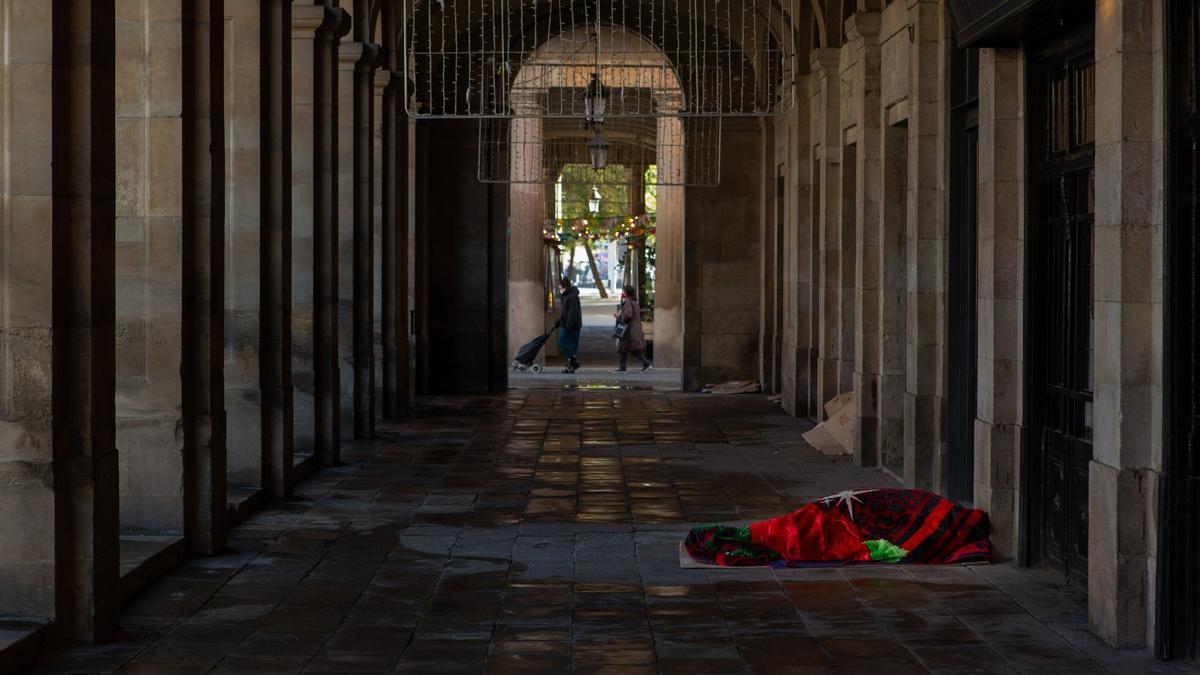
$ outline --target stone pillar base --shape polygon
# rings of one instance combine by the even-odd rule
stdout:
[[[654,314],[654,362],[657,367],[672,368],[678,368],[682,366],[682,311],[678,308],[667,308],[655,307]]]
[[[1118,648],[1143,648],[1147,643],[1147,636],[1153,629],[1147,606],[1147,590],[1152,582],[1149,574],[1155,563],[1149,554],[1150,533],[1146,520],[1147,507],[1153,508],[1153,499],[1157,499],[1158,473],[1144,469],[1119,469],[1094,460],[1089,464],[1089,513],[1088,608],[1090,629],[1112,646]]]
[[[544,332],[545,312],[543,294],[543,284],[530,281],[510,280],[508,284],[508,358],[513,358],[521,347]],[[545,351],[539,354],[537,363],[544,363]]]

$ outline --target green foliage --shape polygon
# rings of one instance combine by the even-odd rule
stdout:
[[[650,165],[646,171],[644,176],[645,194],[645,204],[647,213],[657,213],[657,179],[658,169],[657,165]]]
[[[599,214],[591,214],[588,202],[592,195],[593,186],[591,182],[594,171],[589,165],[570,164],[565,166],[561,178],[561,213],[559,217],[563,219],[608,218],[629,215],[630,205],[628,171],[627,167],[616,165],[605,168],[605,183],[596,185],[601,195],[601,208]]]
[[[648,320],[652,320],[655,303],[656,294],[647,292],[653,283],[648,272],[644,280],[646,287],[640,292],[641,303],[644,319]],[[657,240],[655,234],[646,234],[644,242],[644,253],[647,272],[656,268],[656,246]]]

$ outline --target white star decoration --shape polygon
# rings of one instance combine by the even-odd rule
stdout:
[[[838,506],[845,506],[852,522],[854,521],[853,506],[854,501],[862,502],[858,495],[869,493],[877,490],[872,489],[868,490],[847,490],[831,495],[819,500],[823,504],[827,506],[832,502],[836,501]]]

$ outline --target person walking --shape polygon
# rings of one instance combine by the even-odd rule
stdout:
[[[576,360],[582,327],[582,313],[578,288],[572,285],[570,278],[564,277],[560,282],[560,286],[562,301],[562,309],[559,317],[554,326],[559,329],[557,343],[560,351],[567,359],[567,366],[562,372],[566,374],[572,374],[580,368],[580,363]]]
[[[623,289],[618,310],[613,315],[617,323],[614,331],[620,356],[619,367],[613,372],[626,372],[629,353],[635,354],[643,363],[642,372],[649,371],[654,365],[644,356],[645,342],[645,337],[641,319],[641,313],[636,291],[632,285],[626,285]]]

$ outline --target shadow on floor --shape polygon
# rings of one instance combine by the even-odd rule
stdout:
[[[42,672],[567,673],[1027,673],[1176,672],[1184,666],[1154,661],[1147,653],[1110,651],[1088,632],[1084,598],[1049,574],[1004,564],[974,567],[879,567],[794,570],[680,568],[677,545],[690,527],[707,522],[743,522],[773,517],[834,491],[896,485],[886,474],[818,453],[799,438],[810,424],[788,417],[763,396],[703,396],[647,389],[514,389],[505,395],[425,398],[404,425],[380,427],[391,442],[347,447],[345,466],[321,470],[298,488],[295,500],[270,505],[233,530],[226,554],[190,560],[137,597],[123,614],[123,633],[109,645],[73,647],[46,660]]]

